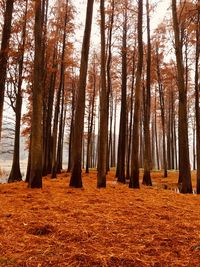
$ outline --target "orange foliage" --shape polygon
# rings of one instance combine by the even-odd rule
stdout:
[[[130,267],[145,266],[199,266],[200,258],[200,242],[199,233],[200,223],[199,219],[200,207],[200,198],[196,195],[180,195],[168,190],[158,189],[157,185],[152,188],[143,187],[139,190],[131,190],[125,185],[117,184],[112,173],[108,176],[107,189],[96,189],[96,171],[88,175],[84,175],[83,180],[85,188],[80,190],[67,187],[69,180],[69,175],[63,174],[58,179],[52,180],[44,177],[44,186],[42,190],[29,190],[24,182],[0,186],[1,201],[0,226],[0,265],[7,266],[27,266],[31,267],[42,266],[126,266]],[[153,181],[161,183],[168,181],[174,184],[177,179],[177,173],[170,173],[170,179],[164,181],[159,172],[152,174]]]

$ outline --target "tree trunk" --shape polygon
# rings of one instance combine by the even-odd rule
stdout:
[[[42,27],[43,23],[41,17],[42,17],[41,6],[41,0],[37,0],[35,3],[35,26],[34,30],[35,38],[35,47],[34,66],[34,70],[33,93],[33,108],[32,112],[31,145],[31,164],[30,171],[29,188],[42,188],[42,154],[43,150],[42,137],[43,132],[42,121],[43,117],[42,112],[43,108],[42,105],[43,101],[42,80],[43,82],[42,75]]]
[[[64,137],[63,136],[63,128],[65,123],[64,122],[65,113],[64,100],[64,84],[63,82],[62,95],[61,106],[61,110],[59,123],[59,127],[58,142],[57,151],[56,168],[56,173],[60,174],[62,169],[62,156],[63,152],[62,147],[62,141]]]
[[[200,111],[199,100],[200,92],[199,94],[200,89],[199,78],[199,62],[200,44],[199,42],[200,40],[199,36],[200,32],[200,11],[199,9],[197,14],[196,37],[196,51],[195,70],[195,102],[196,120],[196,143],[197,161],[197,182],[196,184],[197,194],[200,194]]]
[[[106,77],[106,68],[105,63],[106,65],[105,44],[105,15],[104,0],[100,0],[100,6],[101,20],[100,24],[101,32],[101,81],[100,102],[100,121],[99,142],[99,148],[98,167],[98,171],[97,186],[98,188],[105,187],[106,187],[106,182],[107,162],[107,149],[108,127],[108,123],[107,109],[108,107],[107,102],[107,98]]]
[[[178,82],[179,96],[179,128],[178,126],[179,134],[179,181],[180,191],[183,193],[192,193],[191,173],[190,166],[189,154],[188,135],[187,109],[187,94],[185,86],[184,75],[184,70],[182,50],[182,45],[180,41],[180,36],[178,20],[177,15],[176,4],[176,0],[172,0],[172,8],[173,24],[175,40],[175,50],[176,54]]]
[[[115,100],[114,115],[114,124],[113,128],[114,126],[113,133],[113,138],[112,153],[112,160],[113,160],[111,165],[114,167],[116,166],[116,128],[117,112],[117,100]]]
[[[62,90],[64,90],[64,76],[65,66],[64,61],[65,57],[66,39],[66,27],[68,19],[68,0],[66,0],[65,12],[64,25],[64,29],[62,47],[61,64],[60,77],[60,81],[59,86],[56,97],[56,102],[54,118],[53,131],[53,136],[52,134],[53,140],[52,160],[52,167],[51,174],[51,178],[56,178],[57,176],[56,172],[57,164],[57,160],[56,156],[57,146],[58,126],[58,121],[60,110],[60,106]]]
[[[143,0],[139,0],[138,3],[138,55],[138,59],[136,76],[135,95],[134,117],[133,124],[132,156],[131,163],[131,174],[129,186],[131,188],[139,188],[139,129],[140,121],[141,91],[141,80],[143,64],[143,40],[142,35],[143,35],[142,31],[143,19]]]
[[[91,147],[91,142],[93,126],[94,116],[95,101],[96,91],[96,69],[95,71],[96,65],[94,61],[94,67],[93,72],[94,70],[93,81],[93,93],[91,107],[91,114],[89,114],[88,119],[88,133],[87,148],[86,165],[86,173],[89,173],[90,160],[91,152],[92,152]]]
[[[71,163],[72,155],[72,143],[73,143],[72,141],[74,133],[74,122],[75,106],[75,85],[73,80],[72,83],[72,103],[71,114],[70,131],[69,140],[68,157],[68,167],[67,172],[70,172],[72,167],[72,161]]]
[[[93,6],[94,0],[87,0],[87,10],[85,28],[82,46],[81,63],[80,70],[79,85],[78,89],[77,102],[75,114],[74,133],[73,139],[72,156],[73,157],[72,162],[73,166],[72,171],[70,182],[70,186],[76,187],[78,188],[82,187],[81,163],[82,141],[84,125],[85,98],[85,93],[86,83],[88,64],[88,60],[90,41],[91,28],[92,24],[92,20]]]
[[[163,158],[163,162],[164,176],[166,179],[167,175],[167,167],[166,150],[166,141],[165,124],[165,108],[164,93],[163,86],[161,78],[160,66],[159,57],[158,46],[156,46],[156,66],[157,72],[158,86],[159,92],[160,106],[161,114],[162,132],[162,142]]]
[[[4,97],[5,89],[6,73],[7,69],[8,53],[10,36],[11,34],[11,23],[12,19],[13,7],[14,0],[7,0],[6,3],[6,7],[4,17],[4,22],[2,34],[1,48],[0,53],[0,74],[1,72],[0,79],[0,141],[1,139],[2,126],[3,112]]]
[[[121,96],[121,103],[120,124],[119,136],[118,149],[118,157],[117,168],[116,177],[118,177],[118,182],[124,183],[126,182],[125,175],[125,163],[126,143],[126,126],[127,128],[126,122],[127,110],[126,105],[126,101],[127,81],[127,1],[125,1],[125,6],[123,26],[122,50],[122,75]]]
[[[54,95],[56,79],[57,71],[57,65],[56,61],[57,57],[57,46],[56,44],[54,48],[53,57],[52,68],[56,70],[55,71],[51,73],[50,83],[49,87],[47,108],[46,121],[46,136],[45,140],[43,137],[44,143],[45,141],[44,149],[44,153],[43,172],[43,176],[47,175],[47,174],[51,173],[52,155],[52,129],[51,131],[52,125],[53,105]]]
[[[127,162],[126,175],[126,179],[129,180],[130,178],[130,165],[131,151],[132,137],[132,133],[133,115],[133,95],[134,91],[135,77],[135,55],[136,51],[135,48],[133,53],[132,70],[132,74],[131,91],[131,95],[130,112],[130,120],[128,132],[128,141],[127,158]]]
[[[156,148],[155,146],[156,152],[157,168],[159,170],[160,170],[160,166],[159,151],[158,138],[157,123],[157,118],[156,103],[156,95],[155,97],[155,118],[154,116],[155,124],[155,144]]]
[[[22,76],[23,72],[24,54],[25,46],[26,34],[27,14],[28,0],[26,0],[25,12],[24,17],[24,23],[22,31],[22,40],[19,49],[20,53],[21,53],[19,61],[19,70],[18,85],[16,97],[15,114],[16,118],[15,125],[15,132],[14,149],[12,166],[10,176],[9,174],[8,182],[18,181],[22,181],[22,177],[20,169],[20,162],[19,164],[20,158],[20,125],[21,119],[22,99]]]
[[[144,97],[144,143],[144,167],[143,184],[148,186],[152,186],[151,176],[150,172],[151,168],[151,151],[150,130],[150,122],[151,102],[151,48],[150,31],[150,27],[149,6],[149,2],[150,1],[146,0],[147,21],[147,66],[146,83],[146,87],[144,88],[145,92]]]
[[[109,20],[108,42],[108,54],[106,70],[107,76],[107,84],[108,88],[107,93],[107,109],[108,107],[107,114],[108,118],[109,116],[109,106],[110,108],[110,130],[108,143],[107,148],[107,171],[109,170],[112,160],[110,161],[110,157],[112,158],[112,135],[113,109],[113,103],[112,86],[112,82],[110,70],[111,70],[112,54],[111,47],[112,49],[112,35],[114,19],[115,3],[115,2],[116,1],[112,0],[111,5],[111,12]],[[110,100],[111,98],[111,102],[110,104]]]

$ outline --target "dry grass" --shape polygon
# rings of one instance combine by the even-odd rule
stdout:
[[[196,195],[180,195],[168,190],[143,187],[139,190],[130,190],[126,185],[116,184],[113,172],[108,177],[107,189],[96,189],[96,173],[92,172],[89,176],[83,175],[84,189],[73,189],[68,187],[69,177],[64,174],[54,181],[44,177],[44,185],[42,190],[27,189],[26,184],[22,182],[12,184],[0,185],[0,266],[19,266],[23,267],[66,266],[135,266],[200,266],[200,197]],[[159,183],[166,183],[158,172],[153,174],[153,180]],[[177,173],[170,173],[169,183],[174,185],[177,178]]]

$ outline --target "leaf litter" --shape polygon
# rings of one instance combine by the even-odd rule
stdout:
[[[116,183],[114,172],[110,172],[107,177],[107,189],[96,189],[96,183],[97,173],[93,170],[89,175],[83,174],[84,189],[76,189],[68,187],[70,175],[63,172],[55,181],[46,176],[43,180],[43,189],[28,189],[26,184],[22,182],[11,184],[0,184],[0,266],[35,267],[56,266],[81,266],[85,267],[90,266],[132,266],[136,267],[155,266],[200,266],[200,197],[196,195],[187,195],[177,194],[171,190],[163,190],[162,184],[170,185],[170,188],[175,188],[178,176],[176,172],[169,173],[169,178],[165,179],[160,172],[152,173],[153,188],[142,186],[140,190],[129,189],[127,185]]]

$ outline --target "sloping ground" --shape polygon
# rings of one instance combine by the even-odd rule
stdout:
[[[106,189],[96,189],[96,173],[94,172],[88,176],[83,175],[84,189],[73,189],[68,187],[69,179],[65,174],[54,180],[44,178],[44,185],[42,190],[32,190],[27,188],[25,183],[20,183],[0,185],[0,266],[42,267],[47,266],[85,266],[142,266],[200,266],[200,196],[194,195],[181,195],[168,190],[143,187],[139,190],[131,190],[125,185],[117,184],[114,180],[114,174],[109,175]],[[153,179],[158,182],[163,182],[160,173],[153,173]],[[177,174],[171,174],[172,180],[177,178]]]

